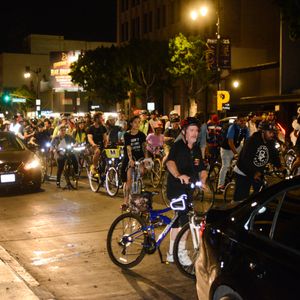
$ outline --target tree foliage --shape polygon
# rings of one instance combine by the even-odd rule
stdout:
[[[288,25],[290,39],[294,41],[299,39],[300,37],[300,0],[275,0],[276,3],[280,6],[282,14],[283,19],[284,23],[285,21]]]
[[[185,84],[188,93],[190,97],[196,98],[215,78],[216,74],[215,74],[209,70],[205,57],[207,48],[206,43],[202,41],[199,37],[186,37],[180,33],[176,36],[170,40],[169,45],[170,65],[168,69],[169,73],[176,79],[182,79]]]
[[[87,51],[81,54],[77,62],[72,64],[70,74],[74,83],[80,86],[92,96],[96,96],[107,101],[115,101],[125,99],[127,96],[127,92],[129,89],[129,83],[127,79],[127,73],[124,64],[123,56],[120,50],[116,47],[106,48],[102,47],[94,50]]]

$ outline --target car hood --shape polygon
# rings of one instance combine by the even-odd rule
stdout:
[[[33,158],[34,158],[34,153],[28,150],[22,150],[20,151],[0,152],[0,167],[6,164],[13,165],[15,170],[22,162],[25,163],[29,160]]]

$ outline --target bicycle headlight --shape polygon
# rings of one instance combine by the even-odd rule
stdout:
[[[36,158],[26,163],[24,167],[25,170],[29,170],[34,169],[40,167],[40,163],[39,159]]]
[[[46,147],[49,147],[47,148],[51,147],[51,143],[49,142],[47,142],[46,145]]]

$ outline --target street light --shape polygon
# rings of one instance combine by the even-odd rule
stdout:
[[[29,66],[27,66],[25,67],[24,78],[26,78],[27,79],[31,77],[31,74],[35,74],[36,78],[36,98],[39,99],[40,93],[40,89],[39,84],[40,86],[40,80],[39,75],[41,72],[41,68],[39,67],[33,70],[31,70]]]

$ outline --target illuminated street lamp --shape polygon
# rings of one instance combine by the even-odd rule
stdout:
[[[35,74],[36,78],[36,95],[37,99],[39,99],[40,93],[40,89],[39,84],[40,86],[40,81],[39,74],[41,73],[41,69],[40,67],[35,69],[36,70],[31,70],[29,66],[27,66],[25,67],[24,78],[29,79],[27,78],[31,78],[31,74]]]
[[[234,88],[238,88],[240,86],[240,82],[238,80],[234,80],[232,83],[232,84]]]

